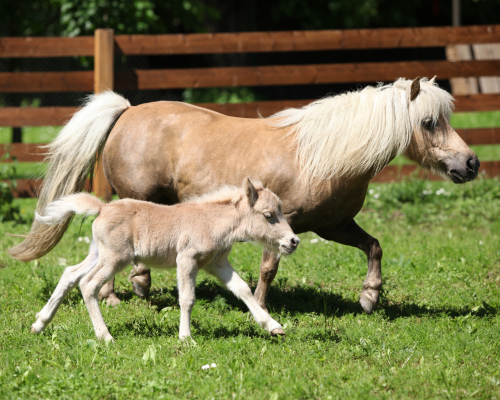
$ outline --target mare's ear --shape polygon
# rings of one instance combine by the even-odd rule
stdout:
[[[410,101],[413,101],[418,95],[420,91],[420,78],[418,77],[413,80],[413,81],[411,85],[410,94]]]
[[[436,75],[428,82],[430,85],[434,85],[435,83],[435,81],[437,77],[437,75]]]
[[[246,178],[243,184],[246,196],[248,199],[251,208],[252,207],[253,207],[257,201],[258,197],[258,195],[257,191],[252,183],[249,178]]]

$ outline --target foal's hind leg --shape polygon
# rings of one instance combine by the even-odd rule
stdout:
[[[363,289],[360,298],[360,303],[366,313],[371,314],[375,306],[378,304],[380,292],[382,286],[381,271],[381,261],[383,253],[378,240],[374,238],[367,233],[352,219],[347,226],[339,230],[331,230],[317,231],[316,233],[325,239],[334,241],[346,245],[356,247],[364,251],[367,256],[368,262],[368,270],[367,275],[363,284]]]
[[[78,265],[66,268],[57,286],[48,302],[40,312],[36,315],[37,321],[32,325],[31,330],[32,333],[40,333],[51,321],[55,315],[60,305],[71,289],[75,287],[85,275],[89,273],[96,264],[98,259],[97,249],[96,249],[94,244],[91,245],[90,253],[84,261]]]
[[[191,337],[190,323],[192,311],[195,301],[195,291],[196,279],[199,269],[199,268],[195,259],[187,255],[179,254],[176,261],[177,267],[177,276],[180,308],[181,312],[179,332],[179,338],[182,340]]]
[[[281,325],[276,321],[265,311],[261,307],[252,295],[252,293],[248,285],[240,277],[229,262],[226,255],[215,263],[205,268],[207,272],[215,276],[227,286],[229,290],[244,302],[252,314],[256,322],[273,336],[280,335],[285,335]]]

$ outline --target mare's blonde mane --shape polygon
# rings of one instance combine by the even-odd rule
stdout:
[[[367,87],[361,90],[324,98],[298,109],[294,108],[283,110],[269,117],[268,122],[274,127],[291,127],[289,135],[294,135],[298,159],[303,173],[310,178],[327,179],[347,175],[363,174],[371,170],[376,174],[395,156],[404,152],[409,145],[414,129],[418,129],[423,119],[430,117],[436,121],[442,112],[448,119],[453,109],[453,97],[433,83],[424,78],[420,82],[420,93],[414,101],[409,102],[411,81],[401,78],[391,84]]]

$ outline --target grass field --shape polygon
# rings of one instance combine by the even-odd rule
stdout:
[[[187,344],[177,341],[179,314],[174,272],[153,270],[153,294],[147,301],[134,297],[127,279],[129,268],[116,278],[121,304],[115,308],[101,304],[103,315],[117,343],[105,343],[95,340],[90,319],[78,290],[73,290],[46,331],[38,337],[29,333],[30,326],[50,295],[66,265],[74,265],[85,257],[88,245],[81,238],[90,236],[91,220],[76,219],[57,248],[38,263],[21,263],[9,259],[4,250],[20,239],[2,235],[0,261],[0,398],[94,398],[299,399],[413,398],[500,399],[500,180],[479,180],[460,186],[445,182],[410,181],[396,184],[372,185],[363,211],[355,220],[379,240],[384,250],[383,269],[384,287],[380,307],[370,316],[363,314],[358,298],[366,270],[366,258],[359,250],[324,241],[312,234],[305,234],[296,254],[284,260],[269,296],[271,315],[285,326],[287,336],[283,339],[270,337],[256,326],[243,304],[207,275],[200,272],[192,323],[194,343]],[[232,264],[254,288],[258,276],[260,249],[252,244],[237,244],[231,256]],[[0,226],[0,234],[27,232],[29,223],[3,222]],[[33,213],[35,200],[17,200],[29,221]],[[217,366],[203,371],[200,366],[213,363]]]

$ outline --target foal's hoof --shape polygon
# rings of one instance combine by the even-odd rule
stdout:
[[[285,333],[283,329],[281,328],[275,328],[270,332],[271,336],[285,336]]]
[[[116,293],[110,292],[106,300],[107,305],[115,307],[116,306],[121,302],[115,294]]]
[[[367,289],[362,292],[362,293],[360,297],[360,303],[362,307],[367,314],[371,314],[378,303],[379,297],[379,292],[376,291],[372,289]]]

